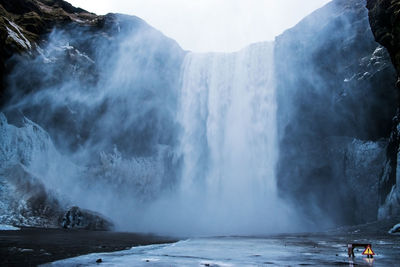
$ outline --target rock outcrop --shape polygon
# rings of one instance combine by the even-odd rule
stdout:
[[[400,19],[399,15],[400,9],[400,0],[367,0],[367,7],[369,11],[369,19],[372,31],[375,37],[376,41],[383,45],[388,50],[395,68],[396,66],[397,73],[400,73]]]
[[[393,64],[397,71],[397,75],[399,78],[400,72],[400,0],[367,0],[367,6],[369,13],[369,19],[372,31],[376,41],[384,46],[388,50]],[[380,197],[380,201],[379,218],[384,218],[400,214],[400,154],[399,150],[400,138],[400,104],[398,91],[396,91],[397,106],[398,110],[396,116],[393,117],[392,129],[388,146],[386,167],[379,185]],[[397,87],[400,88],[400,79],[398,78],[397,83]]]
[[[109,220],[104,218],[101,214],[97,213],[87,210],[81,209],[75,206],[67,210],[61,220],[61,224],[63,228],[68,229],[77,229],[96,230],[100,230],[104,231],[113,229],[113,224]]]
[[[53,194],[47,190],[42,181],[29,170],[27,166],[32,159],[39,156],[40,151],[49,151],[50,142],[47,135],[39,126],[28,120],[26,120],[23,126],[19,128],[9,125],[4,115],[0,113],[0,199],[0,223],[23,226],[52,227],[57,227],[58,223],[58,218],[63,213],[63,208]]]
[[[370,28],[364,0],[335,0],[315,12],[276,39],[276,61],[278,104],[278,127],[280,139],[280,156],[278,170],[278,185],[282,195],[293,200],[304,213],[317,220],[319,225],[324,222],[319,218],[328,218],[332,222],[342,224],[360,223],[375,220],[379,206],[378,198],[381,178],[386,162],[386,148],[391,135],[392,121],[397,106],[394,82],[396,74],[386,50],[375,41]],[[363,202],[368,199],[368,206]]]
[[[103,216],[92,211],[79,209],[78,207],[68,208],[67,203],[60,201],[60,197],[53,188],[49,185],[49,181],[43,181],[43,176],[39,173],[39,177],[34,174],[36,172],[32,168],[32,161],[38,161],[42,164],[46,165],[50,157],[54,158],[59,156],[50,140],[48,135],[41,127],[26,119],[24,124],[19,128],[9,124],[4,115],[0,113],[0,219],[0,224],[35,227],[42,227],[55,228],[62,227],[68,229],[108,230],[112,229],[113,224]]]
[[[59,228],[59,219],[65,209],[62,206],[55,195],[48,191],[41,181],[26,170],[23,165],[17,165],[9,168],[0,170],[0,223],[21,226]]]
[[[97,16],[84,10],[77,8],[62,0],[15,0],[11,1],[5,0],[1,0],[0,3],[0,94],[0,106],[5,100],[5,84],[4,77],[10,70],[10,66],[5,65],[8,59],[17,54],[22,54],[26,52],[34,53],[38,47],[38,44],[44,40],[44,36],[52,31],[54,27],[64,26],[73,23],[90,27],[102,27],[105,23],[106,17],[102,16]]]

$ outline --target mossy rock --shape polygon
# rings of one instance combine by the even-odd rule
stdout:
[[[18,25],[19,25],[26,30],[36,35],[36,37],[45,31],[45,24],[42,19],[37,13],[32,11],[27,13],[22,16],[16,21]]]
[[[28,12],[35,11],[38,13],[40,12],[40,9],[37,3],[37,1],[33,0],[11,0],[13,1],[5,0],[0,0],[0,4],[9,12],[11,13],[20,15]]]

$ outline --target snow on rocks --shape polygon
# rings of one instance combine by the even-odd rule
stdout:
[[[395,225],[387,232],[390,234],[395,234],[400,235],[400,223],[399,223]]]
[[[20,228],[9,225],[4,224],[0,224],[0,230],[5,231],[3,230],[7,231],[11,231],[20,230]]]
[[[10,28],[6,26],[7,32],[8,32],[8,36],[12,38],[13,40],[24,48],[27,49],[31,49],[32,47],[32,46],[28,39],[23,35],[21,31],[22,29],[17,25],[14,22],[7,20],[11,28]]]

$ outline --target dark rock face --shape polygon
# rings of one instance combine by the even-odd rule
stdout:
[[[400,1],[396,0],[367,0],[367,6],[369,13],[369,19],[372,31],[376,41],[383,45],[389,52],[392,62],[396,69],[398,77],[400,73],[400,23],[399,19],[400,5]],[[387,152],[387,159],[385,171],[380,182],[379,188],[380,196],[380,204],[379,217],[384,218],[400,214],[400,175],[398,174],[399,166],[399,146],[400,142],[399,125],[399,118],[400,114],[398,110],[396,115],[393,119],[392,129]],[[397,94],[397,107],[399,107],[399,99]],[[399,78],[396,85],[399,89]]]
[[[378,209],[378,184],[386,159],[384,151],[391,132],[392,119],[396,110],[396,97],[393,82],[396,76],[388,55],[384,48],[375,42],[369,26],[365,0],[336,0],[317,11],[276,39],[276,68],[278,84],[278,128],[280,140],[280,156],[278,170],[278,185],[282,195],[293,199],[297,206],[304,207],[304,212],[312,218],[318,218],[323,214],[335,223],[359,223],[376,219],[376,213]],[[366,210],[362,198],[371,199],[370,206]]]
[[[113,225],[110,221],[106,219],[101,215],[97,213],[90,211],[81,209],[75,206],[70,208],[63,216],[61,222],[61,226],[66,229],[75,229],[98,230],[112,230]]]
[[[390,54],[393,63],[396,68],[397,72],[400,73],[400,24],[398,16],[400,9],[400,1],[396,0],[367,0],[367,7],[369,11],[369,19],[372,31],[374,35],[377,42],[378,42],[387,48]]]

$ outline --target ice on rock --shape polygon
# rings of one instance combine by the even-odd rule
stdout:
[[[0,224],[0,231],[11,231],[20,230],[20,228],[16,227],[10,225]]]
[[[20,27],[13,22],[8,20],[7,20],[11,27],[15,29],[13,30],[6,26],[7,31],[9,36],[10,37],[16,42],[26,49],[31,49],[32,47],[32,46],[28,39],[22,34],[21,29]]]
[[[389,233],[392,234],[396,234],[400,235],[400,223],[399,223],[395,225],[389,230],[388,234]]]

